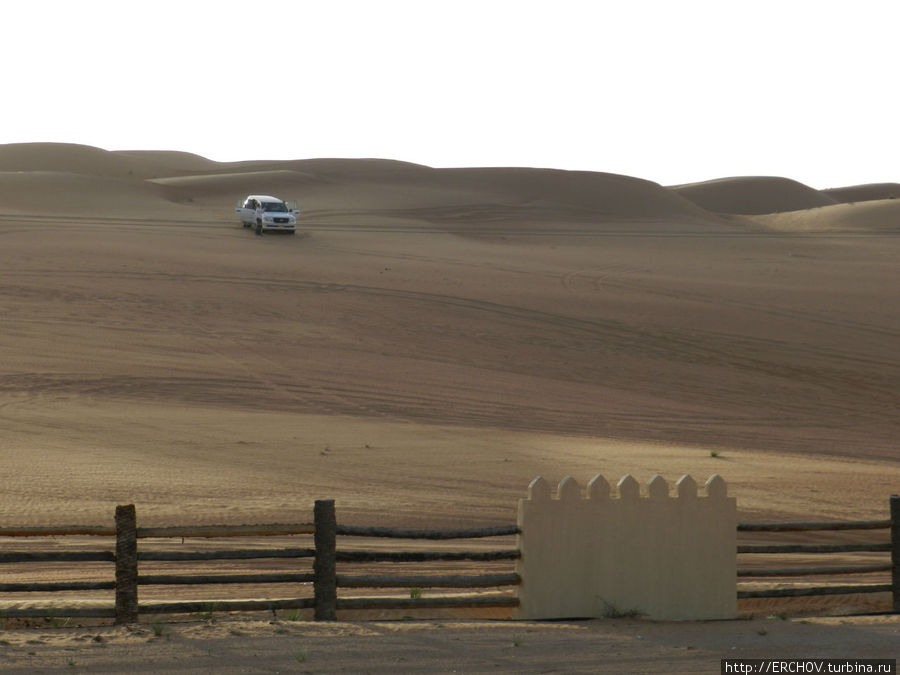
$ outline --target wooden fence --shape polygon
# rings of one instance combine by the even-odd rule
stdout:
[[[0,537],[48,537],[80,535],[115,538],[115,550],[79,551],[0,551],[0,563],[93,562],[114,562],[115,580],[37,583],[0,583],[0,592],[50,592],[114,590],[116,603],[110,607],[91,607],[0,609],[0,618],[15,618],[59,616],[70,617],[114,618],[116,623],[134,623],[140,614],[202,613],[209,611],[263,611],[313,609],[316,620],[334,620],[338,609],[467,608],[517,606],[518,598],[507,593],[430,597],[383,598],[375,597],[337,598],[337,588],[473,588],[515,586],[521,581],[516,573],[465,575],[338,575],[337,563],[428,563],[438,561],[513,561],[520,556],[515,548],[490,551],[337,551],[337,536],[436,540],[469,539],[514,535],[519,532],[516,526],[463,530],[406,530],[337,526],[333,499],[315,501],[314,523],[235,526],[137,528],[134,505],[116,507],[114,529],[100,527],[34,528],[0,528]],[[209,585],[213,584],[292,584],[312,584],[312,596],[267,600],[228,600],[150,603],[138,601],[139,586]],[[139,562],[165,562],[251,560],[268,558],[312,559],[312,573],[149,575],[139,573]],[[177,538],[264,537],[312,534],[313,548],[254,548],[202,551],[161,551],[139,550],[138,540],[152,538]]]
[[[264,611],[312,609],[317,620],[335,620],[337,610],[382,609],[516,607],[519,597],[499,589],[520,585],[520,576],[513,572],[430,575],[351,575],[338,573],[338,564],[431,563],[442,561],[513,561],[521,557],[518,549],[434,551],[337,550],[337,537],[370,537],[415,540],[454,540],[512,536],[520,533],[516,526],[460,530],[405,530],[337,525],[333,500],[315,501],[314,523],[228,526],[137,528],[134,505],[116,507],[115,528],[97,527],[37,528],[0,528],[0,537],[34,537],[81,536],[115,537],[115,550],[69,551],[0,551],[0,563],[114,563],[115,580],[32,583],[0,583],[0,592],[15,593],[113,590],[115,594],[115,606],[93,607],[0,609],[0,618],[45,617],[49,616],[114,618],[117,623],[136,623],[140,614],[203,613],[213,607],[218,611]],[[738,578],[788,577],[891,572],[891,584],[834,585],[738,591],[738,599],[887,592],[893,595],[893,612],[900,612],[900,496],[890,499],[890,519],[878,521],[783,523],[739,523],[737,531],[777,533],[811,531],[890,530],[889,543],[837,544],[744,544],[737,547],[737,554],[817,554],[865,552],[889,553],[891,560],[873,565],[738,569]],[[139,586],[210,585],[214,584],[291,584],[296,592],[298,584],[312,584],[312,596],[290,593],[291,597],[274,600],[227,600],[180,602],[138,602]],[[272,574],[140,574],[140,562],[169,562],[267,559],[312,560],[312,572],[283,572]],[[152,538],[208,538],[288,536],[313,535],[313,548],[237,548],[224,550],[174,551],[139,550],[138,540]],[[416,588],[497,589],[498,592],[426,597],[338,597],[337,588],[357,589]]]
[[[880,563],[863,565],[763,568],[738,568],[737,578],[803,577],[822,575],[865,575],[875,573],[891,572],[891,583],[881,585],[876,583],[810,586],[783,588],[772,587],[756,590],[738,590],[738,598],[777,598],[889,592],[893,595],[893,612],[900,612],[900,496],[895,495],[890,498],[890,519],[874,521],[760,523],[740,523],[737,528],[739,532],[753,532],[784,533],[822,531],[857,531],[890,530],[890,541],[844,544],[747,544],[738,546],[737,554],[772,554],[782,556],[794,554],[808,555],[813,554],[886,553],[890,556]]]

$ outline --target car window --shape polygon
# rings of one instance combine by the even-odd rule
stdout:
[[[263,210],[269,212],[287,212],[287,206],[282,202],[263,202]]]

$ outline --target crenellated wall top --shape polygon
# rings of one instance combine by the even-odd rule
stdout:
[[[612,499],[614,491],[619,500],[634,500],[644,498],[651,500],[664,500],[672,498],[687,500],[700,498],[697,482],[689,475],[683,475],[674,483],[674,490],[664,478],[658,474],[653,476],[643,489],[640,483],[628,473],[618,481],[614,490],[603,475],[597,474],[588,483],[584,491],[574,478],[567,476],[560,481],[556,488],[555,497],[550,483],[542,477],[538,476],[529,483],[527,500],[538,502],[556,500],[567,502],[585,499],[595,501]],[[727,497],[727,484],[717,473],[707,479],[704,485],[705,497],[711,499],[723,499]]]

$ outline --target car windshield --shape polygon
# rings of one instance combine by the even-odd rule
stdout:
[[[262,206],[264,211],[271,212],[287,212],[288,210],[286,205],[282,202],[263,202]]]

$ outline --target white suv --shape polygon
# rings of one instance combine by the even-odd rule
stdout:
[[[240,202],[236,210],[244,227],[255,227],[258,235],[268,231],[275,231],[295,233],[296,217],[301,212],[296,207],[296,202],[286,202],[276,197],[265,195],[250,195]]]

